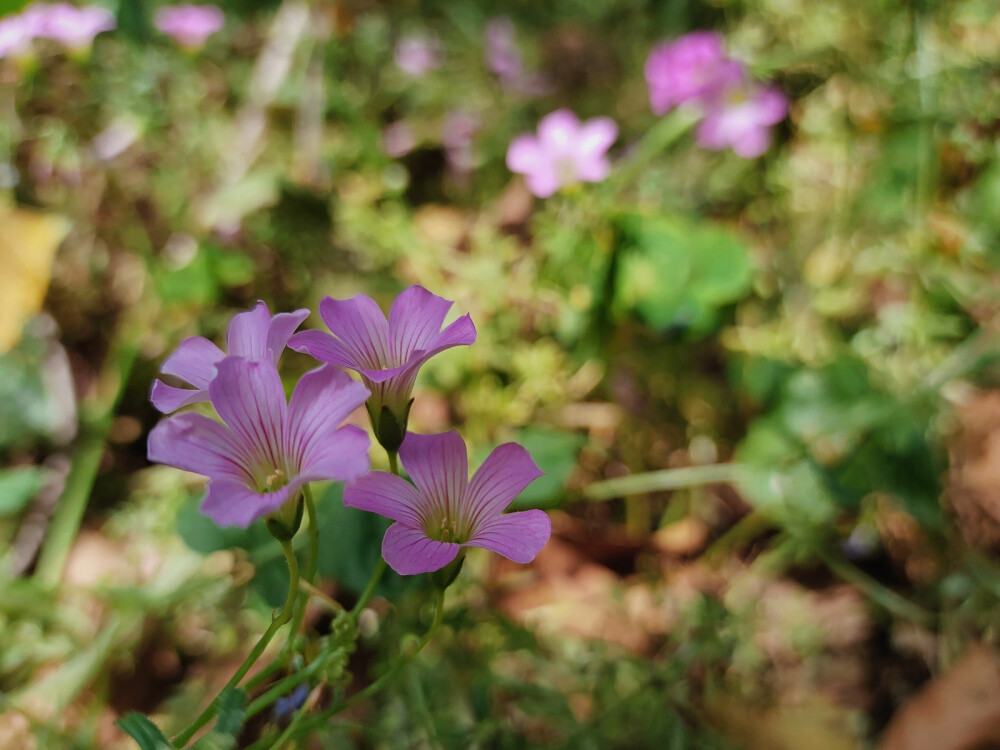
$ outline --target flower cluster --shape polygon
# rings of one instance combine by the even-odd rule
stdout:
[[[295,331],[310,313],[307,309],[273,315],[262,301],[251,310],[234,316],[228,330],[226,352],[202,336],[185,339],[163,364],[161,370],[191,386],[186,388],[155,380],[150,399],[164,414],[198,402],[210,402],[220,419],[189,411],[165,418],[151,432],[147,446],[150,460],[207,476],[209,481],[202,511],[220,525],[246,526],[262,516],[292,536],[301,516],[300,492],[307,483],[324,480],[347,481],[343,503],[394,519],[383,541],[383,558],[400,574],[430,573],[454,562],[466,545],[490,549],[518,562],[530,562],[548,539],[552,528],[546,513],[536,510],[502,513],[522,490],[541,474],[525,449],[511,442],[495,449],[470,481],[465,444],[457,432],[423,436],[406,431],[417,371],[432,356],[454,346],[473,344],[477,334],[468,314],[441,328],[453,303],[414,285],[399,295],[386,316],[372,299],[363,295],[341,300],[326,297],[319,305],[320,315],[330,331]],[[394,474],[369,471],[369,437],[360,429],[342,422],[364,402],[377,440],[386,450],[395,471],[397,454],[413,484]],[[301,378],[287,401],[277,365],[286,346],[325,363]],[[343,370],[357,372],[362,382],[353,381]]]
[[[771,143],[771,128],[787,115],[787,99],[778,89],[756,83],[749,78],[745,65],[726,54],[722,37],[715,32],[697,31],[655,47],[646,62],[645,73],[653,114],[662,115],[676,107],[694,108],[701,116],[695,136],[699,146],[713,150],[731,149],[742,158],[754,158],[764,153]],[[617,138],[617,127],[610,118],[600,117],[581,123],[573,112],[562,109],[546,115],[539,123],[537,134],[521,134],[511,141],[506,156],[507,166],[512,172],[522,174],[530,191],[538,197],[548,197],[561,188],[579,182],[601,182],[611,172],[606,153]],[[486,52],[490,67],[502,77],[520,70],[520,60],[513,45],[513,29],[509,22],[495,21],[490,25]]]
[[[181,4],[182,5],[162,7],[158,9],[154,17],[154,26],[162,33],[170,37],[182,47],[192,50],[198,50],[204,45],[208,37],[221,30],[225,22],[225,17],[221,9],[214,5],[203,5]]]
[[[0,20],[0,57],[22,58],[31,56],[33,39],[45,39],[55,41],[74,54],[87,52],[97,34],[114,29],[117,23],[112,12],[96,5],[79,7],[62,2],[53,4],[37,3],[30,5],[19,14],[6,16]]]
[[[771,143],[771,128],[787,115],[787,99],[778,89],[756,83],[750,79],[745,65],[727,56],[722,37],[715,32],[697,31],[659,45],[651,52],[645,67],[651,107],[655,114],[663,114],[677,106],[693,107],[702,117],[696,133],[697,143],[706,149],[717,150],[730,148],[742,158],[754,158],[764,153]]]

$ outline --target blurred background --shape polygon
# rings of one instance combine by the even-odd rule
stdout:
[[[130,710],[148,714],[170,733],[222,687],[285,594],[281,554],[262,528],[219,529],[198,513],[203,480],[146,461],[145,437],[158,418],[147,397],[163,358],[187,335],[222,340],[229,317],[263,299],[277,312],[364,292],[387,306],[401,289],[418,282],[473,316],[479,341],[431,359],[418,381],[411,430],[461,430],[476,464],[499,442],[521,441],[546,473],[517,502],[551,512],[554,537],[531,566],[474,554],[450,594],[442,632],[389,689],[313,735],[313,748],[847,748],[974,750],[1000,746],[1000,560],[1000,371],[996,366],[1000,296],[1000,15],[993,0],[878,2],[781,0],[315,1],[232,0],[198,33],[164,25],[156,2],[124,0],[66,20],[67,33],[24,32],[33,8],[1,0],[0,29],[0,746],[7,748],[134,748],[112,722]],[[758,158],[701,147],[682,111],[653,115],[643,67],[655,45],[695,30],[717,30],[731,56],[788,97],[788,113]],[[558,108],[617,122],[610,177],[539,200],[504,163],[509,142]],[[322,496],[321,588],[350,605],[380,554],[381,519],[343,508],[334,486]],[[403,632],[419,631],[427,600],[419,579],[388,576],[350,666],[356,688],[369,684]],[[246,748],[281,717],[259,716],[233,741]],[[288,351],[282,365],[290,384],[312,361]],[[322,634],[330,621],[317,609],[308,624]]]

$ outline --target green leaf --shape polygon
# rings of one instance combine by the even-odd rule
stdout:
[[[321,576],[334,578],[354,592],[362,592],[381,554],[382,538],[391,521],[379,515],[344,506],[342,500],[343,486],[338,483],[331,485],[317,500],[320,542],[318,560],[318,570]],[[411,590],[423,585],[424,576],[399,576],[390,569],[386,571],[376,591],[379,595],[394,599]]]
[[[683,328],[695,337],[708,334],[718,326],[720,309],[740,299],[749,290],[752,277],[752,267],[749,255],[742,241],[734,234],[711,224],[694,222],[680,217],[644,216],[636,214],[620,219],[618,227],[622,254],[616,280],[614,308],[618,315],[636,313],[656,329]]]
[[[0,515],[11,515],[20,511],[37,493],[41,487],[44,480],[44,471],[37,467],[17,467],[0,470]]]
[[[528,428],[520,430],[515,441],[526,449],[544,474],[529,485],[513,502],[512,509],[543,508],[557,507],[563,499],[563,489],[577,461],[577,455],[586,442],[586,438],[580,434],[540,428]]]
[[[145,716],[133,711],[115,722],[118,727],[136,741],[141,750],[164,750],[172,747],[168,740],[153,722]]]
[[[195,750],[229,750],[236,746],[239,733],[242,728],[247,697],[245,692],[235,688],[227,687],[219,694],[217,720],[214,728],[194,745]]]

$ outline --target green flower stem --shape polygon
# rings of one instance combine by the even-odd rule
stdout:
[[[244,716],[244,721],[247,721],[264,710],[274,702],[288,693],[299,685],[311,679],[315,674],[324,670],[335,651],[325,651],[308,665],[276,683],[255,699],[247,706]]]
[[[698,120],[698,114],[686,108],[677,108],[671,113],[663,117],[639,139],[627,157],[615,169],[608,181],[609,186],[617,190],[627,187],[648,165],[650,161],[688,131]]]
[[[314,585],[304,580],[300,579],[299,584],[300,589],[309,596],[318,599],[335,612],[340,612],[344,611],[344,607],[339,602],[328,596]]]
[[[643,473],[611,479],[591,484],[582,491],[586,500],[601,501],[629,495],[658,491],[678,489],[707,484],[736,482],[743,478],[745,471],[743,467],[737,464],[715,464],[703,466],[696,466]]]
[[[303,487],[303,493],[308,525],[307,536],[308,540],[306,558],[303,574],[296,585],[304,583],[311,585],[314,581],[316,573],[319,540],[318,531],[318,519],[314,501],[310,486],[308,484]],[[282,653],[282,662],[294,646],[295,637],[300,630],[310,595],[299,596],[295,606],[288,638]]]
[[[398,476],[399,475],[398,462],[398,453],[391,451],[387,451],[390,469],[392,473]]]
[[[435,610],[432,623],[415,647],[399,659],[388,671],[375,681],[349,698],[336,704],[325,712],[326,716],[331,716],[344,710],[378,692],[407,664],[427,645],[440,625],[443,616],[444,590],[435,590]]]
[[[144,315],[134,313],[121,323],[116,332],[109,355],[100,373],[95,397],[91,403],[81,405],[80,433],[73,455],[71,469],[41,550],[34,576],[36,580],[45,586],[55,586],[61,579],[65,563],[82,521],[96,478],[116,409],[126,386],[138,352],[137,326],[147,321]]]
[[[251,652],[223,689],[235,688],[262,654],[279,629],[291,620],[298,592],[299,568],[297,557],[290,542],[282,542],[281,546],[289,569],[289,586],[286,600],[278,614],[274,616],[271,623]],[[217,695],[203,712],[190,726],[175,737],[172,743],[175,748],[184,747],[197,731],[207,724],[218,711],[219,695]]]
[[[376,564],[376,566],[360,598],[350,612],[351,615],[356,621],[362,611],[374,594],[375,590],[385,571],[387,566],[385,560],[380,556]]]

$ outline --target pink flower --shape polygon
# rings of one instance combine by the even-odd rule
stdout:
[[[385,153],[392,158],[400,158],[411,152],[416,145],[416,139],[413,129],[407,122],[400,120],[385,127],[382,132],[382,147]]]
[[[742,64],[729,58],[725,53],[723,38],[716,32],[696,31],[655,47],[646,62],[645,75],[649,89],[651,108],[655,114],[662,115],[674,107],[690,103],[700,105],[717,97],[723,89],[743,80],[745,72]]]
[[[151,402],[160,412],[169,413],[187,405],[210,400],[209,387],[215,375],[217,366],[227,355],[218,346],[202,336],[194,336],[183,340],[161,366],[162,373],[174,376],[194,387],[184,388],[171,386],[159,380],[154,381],[150,397]],[[271,315],[266,303],[260,300],[252,310],[237,314],[231,320],[227,335],[228,354],[252,361],[269,361],[276,367],[279,359],[294,331],[310,313],[307,309],[301,309],[294,312]]]
[[[413,389],[419,369],[433,356],[452,347],[475,343],[477,332],[468,313],[442,329],[445,318],[453,303],[415,285],[403,291],[392,304],[387,318],[373,299],[361,294],[340,301],[327,296],[320,302],[319,313],[333,335],[316,330],[301,331],[289,339],[289,348],[309,354],[320,361],[356,371],[371,392],[367,407],[376,437],[385,450],[396,453],[405,436]]]
[[[747,159],[758,157],[766,151],[771,141],[771,126],[783,120],[787,113],[787,98],[776,88],[753,85],[731,89],[709,109],[697,129],[696,136],[697,143],[706,149],[717,150],[731,147],[736,154]]]
[[[396,63],[401,70],[410,75],[416,77],[422,76],[429,71],[440,67],[442,60],[442,55],[438,38],[431,34],[419,34],[415,33],[402,37],[396,45],[394,56]]]
[[[401,461],[414,485],[393,474],[373,472],[360,477],[344,489],[344,505],[380,514],[393,520],[383,539],[382,554],[389,566],[403,576],[439,570],[453,561],[463,547],[474,546],[492,550],[518,563],[531,562],[551,535],[551,521],[542,510],[528,510],[506,514],[502,513],[523,489],[542,474],[526,450],[515,443],[507,443],[495,448],[470,481],[466,448],[458,432],[432,435],[408,433],[399,451]]]
[[[540,120],[537,135],[521,134],[510,143],[506,158],[507,167],[513,172],[524,174],[528,187],[537,197],[549,197],[561,187],[578,182],[600,182],[606,178],[611,168],[605,154],[617,137],[617,125],[608,117],[599,117],[581,123],[573,112],[561,108]]]
[[[184,4],[170,7],[162,7],[155,13],[154,26],[182,46],[191,49],[200,49],[208,37],[222,29],[226,18],[221,9],[214,5],[201,5]]]
[[[37,37],[51,39],[74,51],[85,50],[89,48],[97,34],[114,29],[116,25],[115,15],[110,11],[100,6],[88,6],[78,7],[65,3],[56,3],[51,5],[41,4],[34,5],[25,10],[25,16],[34,27],[34,32]]]
[[[22,16],[15,15],[0,19],[0,59],[7,57],[15,58],[25,56],[29,54],[34,33],[33,25]]]

